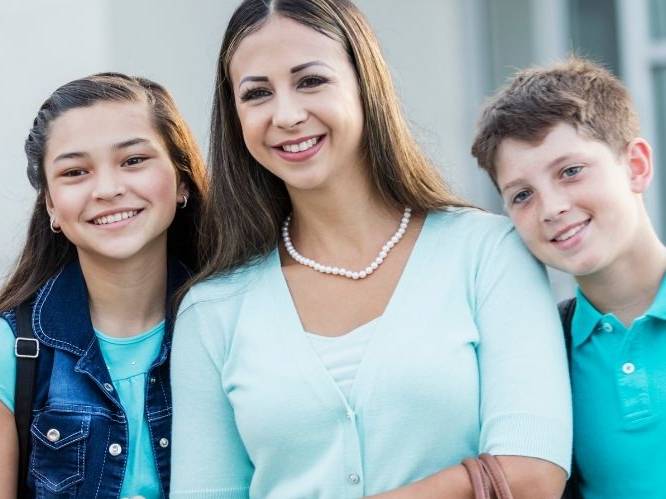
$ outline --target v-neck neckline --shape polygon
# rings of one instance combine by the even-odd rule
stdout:
[[[277,246],[270,255],[268,264],[270,269],[269,273],[274,273],[274,281],[278,287],[272,301],[276,307],[275,311],[285,322],[287,339],[292,342],[295,349],[303,353],[302,357],[296,353],[292,358],[302,366],[306,378],[317,392],[323,395],[327,392],[330,397],[335,392],[335,401],[343,403],[347,417],[362,405],[361,401],[367,398],[373,380],[376,375],[377,358],[381,351],[381,345],[387,341],[391,334],[390,328],[381,327],[385,323],[389,323],[397,301],[403,301],[402,296],[410,297],[409,289],[419,273],[419,269],[424,259],[422,254],[427,246],[426,242],[433,222],[430,214],[426,214],[424,221],[393,292],[382,314],[349,331],[345,335],[371,324],[374,333],[368,342],[365,353],[359,365],[348,400],[324,365],[307,335],[302,323],[282,269]],[[329,381],[321,384],[323,378]],[[324,397],[330,402],[334,399]]]
[[[345,336],[371,323],[380,324],[390,312],[397,296],[401,293],[402,288],[406,287],[412,273],[412,268],[418,265],[413,262],[418,259],[418,257],[424,234],[429,224],[429,220],[432,218],[429,213],[426,213],[424,220],[416,239],[396,284],[381,314],[369,320],[338,336]],[[279,249],[277,246],[270,256],[271,259],[270,266],[278,269],[281,292],[286,293],[291,310],[295,315],[299,324],[301,333],[317,334],[319,333],[308,331],[303,325],[296,304],[290,290],[288,282],[282,269],[280,257]]]

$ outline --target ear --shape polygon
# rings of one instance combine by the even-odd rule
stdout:
[[[178,186],[177,193],[179,197],[184,195],[189,196],[189,190],[186,183],[184,181],[180,181]]]
[[[627,147],[626,152],[626,158],[629,169],[631,190],[636,193],[644,193],[650,184],[653,176],[653,163],[652,150],[649,144],[645,139],[639,137],[632,140]]]

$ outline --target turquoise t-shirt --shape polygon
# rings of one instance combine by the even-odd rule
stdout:
[[[652,499],[663,498],[666,490],[666,476],[662,466],[666,461],[666,361],[666,279],[664,279],[653,303],[644,315],[637,317],[627,329],[613,314],[601,314],[579,290],[577,294],[577,304],[572,321],[572,366],[571,371],[574,408],[574,456],[581,474],[581,485],[584,499],[625,499],[629,498]]]
[[[164,334],[164,321],[148,331],[128,338],[110,337],[99,331],[95,331],[106,364],[128,419],[129,449],[127,465],[120,497],[142,496],[147,499],[160,498],[160,484],[151,444],[150,433],[144,414],[145,389],[147,374],[159,352]],[[14,336],[7,322],[0,318],[0,401],[13,412],[14,404],[15,371],[16,361],[14,355]]]

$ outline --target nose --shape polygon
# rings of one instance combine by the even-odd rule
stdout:
[[[98,169],[96,173],[96,183],[92,194],[94,198],[105,200],[110,200],[116,197],[123,195],[126,191],[120,172],[116,172],[116,169],[112,167],[104,167]]]
[[[308,114],[306,110],[298,98],[294,96],[289,92],[285,92],[280,94],[276,94],[274,111],[272,119],[272,125],[281,129],[290,129],[306,121]]]
[[[541,198],[541,204],[542,220],[545,222],[550,222],[554,221],[561,216],[565,214],[570,210],[571,204],[569,197],[562,189],[552,189],[546,193],[542,193]]]

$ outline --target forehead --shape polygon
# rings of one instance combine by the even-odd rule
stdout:
[[[134,102],[102,102],[96,103],[91,106],[71,109],[65,112],[53,121],[49,127],[46,157],[54,156],[65,150],[84,152],[122,142],[130,138],[142,137],[159,143],[161,141],[153,125],[152,116],[147,103],[143,100]]]
[[[231,60],[230,69],[232,80],[237,83],[244,75],[266,75],[274,71],[278,71],[293,67],[308,61],[321,60],[331,65],[344,63],[349,64],[347,55],[341,43],[311,28],[286,17],[274,15],[258,30],[245,37],[240,43]]]
[[[567,123],[559,123],[550,130],[540,142],[530,142],[510,137],[502,140],[497,150],[495,164],[498,183],[500,187],[518,178],[524,178],[541,173],[560,158],[569,157],[573,158],[602,153],[610,153],[610,148],[605,144],[587,137],[573,126]]]

